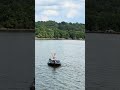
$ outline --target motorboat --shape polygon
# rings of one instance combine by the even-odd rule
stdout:
[[[60,60],[49,59],[48,64],[50,66],[61,66],[61,64]]]

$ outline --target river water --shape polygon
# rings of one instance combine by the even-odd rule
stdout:
[[[85,90],[85,41],[79,40],[35,40],[35,74],[36,90]],[[51,53],[52,52],[56,52],[57,59],[59,59],[60,60],[62,64],[61,67],[55,68],[49,67],[47,64],[49,57],[50,59]]]

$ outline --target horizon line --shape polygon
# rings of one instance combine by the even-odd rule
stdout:
[[[47,20],[45,21],[39,20],[34,22],[45,22],[50,21],[54,21],[58,23],[64,22],[71,23],[75,23],[84,24],[86,23],[80,22],[76,22],[64,21],[60,21],[60,22],[53,20]]]

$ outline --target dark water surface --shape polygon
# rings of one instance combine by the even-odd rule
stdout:
[[[0,31],[0,90],[30,90],[30,88],[29,88],[34,79],[34,61],[35,63],[34,56],[35,51],[34,47],[34,32],[17,32],[12,31],[10,32]]]
[[[86,33],[85,46],[85,57],[86,63],[85,62],[86,76],[86,80],[85,78],[86,84],[86,90],[120,90],[120,58],[120,34],[108,34],[90,33]]]
[[[36,85],[36,90],[85,90],[85,41],[77,40],[35,40],[35,67]],[[47,64],[49,57],[50,59],[51,53],[52,52],[56,52],[57,54],[57,59],[61,60],[62,66],[58,68],[53,68],[48,66]]]

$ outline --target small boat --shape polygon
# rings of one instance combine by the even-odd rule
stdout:
[[[61,64],[60,60],[55,60],[49,59],[48,64],[50,66],[61,66]]]
[[[48,62],[48,65],[51,66],[61,66],[60,60],[57,60],[56,57],[56,53],[52,54],[52,59],[50,58]]]

